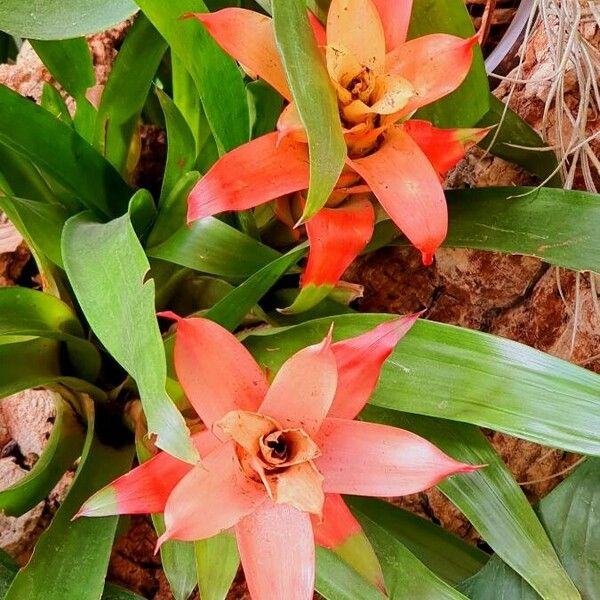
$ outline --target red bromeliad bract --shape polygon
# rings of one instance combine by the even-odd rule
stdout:
[[[418,109],[452,92],[461,84],[470,69],[476,37],[465,39],[445,34],[432,34],[406,42],[412,0],[331,0],[326,30],[311,13],[311,21],[317,42],[324,48],[324,58],[338,101],[339,111],[348,151],[347,165],[326,208],[305,223],[311,249],[302,285],[303,309],[309,308],[327,295],[355,257],[362,251],[372,236],[376,215],[364,191],[372,192],[386,212],[419,251],[428,265],[447,234],[447,209],[440,178],[461,159],[465,151],[483,137],[488,130],[439,130],[424,122],[406,120]],[[191,192],[189,199],[188,222],[229,210],[244,210],[309,187],[309,158],[305,132],[295,108],[278,52],[271,19],[250,10],[230,8],[211,13],[195,14],[219,44],[246,69],[267,81],[290,102],[280,117],[277,132],[263,136],[229,152],[219,160]],[[354,194],[362,194],[356,202]]]
[[[207,429],[193,436],[203,463],[194,467],[162,452],[94,495],[81,509],[78,516],[100,516],[118,514],[164,513],[166,530],[158,545],[169,539],[191,541],[210,537],[233,527],[249,589],[254,600],[281,598],[308,600],[313,595],[316,543],[336,551],[373,584],[385,590],[379,563],[365,535],[339,494],[390,497],[418,492],[453,474],[470,472],[476,468],[456,461],[419,436],[398,428],[353,420],[366,404],[378,381],[381,367],[399,340],[415,322],[417,314],[386,322],[360,336],[332,343],[330,334],[319,344],[302,349],[286,361],[269,384],[262,369],[235,336],[213,322],[200,318],[182,318],[166,313],[178,322],[174,358],[179,381]]]

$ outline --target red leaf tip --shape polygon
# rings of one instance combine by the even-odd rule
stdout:
[[[425,266],[430,266],[433,264],[434,254],[435,253],[427,251],[423,251],[421,252],[422,256],[422,264]]]

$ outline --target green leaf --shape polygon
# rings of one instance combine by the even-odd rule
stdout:
[[[339,177],[345,162],[347,151],[341,125],[336,97],[327,71],[309,22],[305,5],[302,0],[273,0],[273,22],[277,44],[297,110],[308,136],[310,163],[310,182],[306,204],[302,217],[305,222],[325,205]]]
[[[135,234],[128,214],[105,224],[97,223],[87,213],[71,218],[65,226],[63,237],[63,258],[68,276],[81,307],[96,335],[109,352],[136,381],[149,427],[149,432],[157,434],[156,446],[187,462],[194,462],[198,459],[184,420],[165,391],[166,369],[164,350],[154,308],[154,280],[144,281],[149,268],[146,256]]]
[[[117,526],[118,517],[87,518],[72,520],[84,501],[96,491],[129,469],[132,461],[132,445],[118,450],[102,444],[94,434],[94,419],[90,401],[86,400],[88,434],[79,467],[72,485],[67,496],[56,513],[51,524],[37,542],[33,555],[25,567],[21,569],[13,581],[3,600],[21,600],[43,596],[44,600],[97,600],[102,594],[111,549]]]
[[[31,45],[48,70],[69,95],[76,99],[84,97],[87,89],[95,85],[96,81],[91,55],[87,42],[82,36],[78,38],[52,41],[31,40]]]
[[[379,383],[371,400],[372,404],[386,408],[473,424],[486,427],[541,444],[585,454],[600,455],[600,378],[597,374],[528,347],[499,337],[435,322],[418,321],[384,365]],[[361,334],[391,317],[382,315],[352,314],[324,318],[288,328],[255,330],[246,335],[244,341],[260,362],[272,372],[276,372],[285,359],[301,348],[323,339],[330,325],[334,323],[334,338],[341,339]]]
[[[385,596],[376,588],[336,554],[330,550],[316,546],[316,576],[315,587],[319,594],[328,600],[384,600]]]
[[[26,158],[7,145],[0,143],[0,171],[4,180],[1,186],[4,193],[11,194],[35,200],[51,202],[55,201],[52,190],[48,183],[35,166]]]
[[[225,531],[213,537],[195,542],[195,548],[198,584],[202,600],[225,600],[237,572],[240,560],[235,537],[231,532]]]
[[[137,0],[139,6],[169,44],[172,51],[183,64],[193,79],[201,99],[208,121],[216,139],[220,151],[225,152],[248,141],[249,137],[249,119],[245,88],[242,74],[235,62],[222,51],[199,21],[192,19],[181,19],[185,14],[197,12],[208,12],[202,0]]]
[[[111,165],[107,162],[82,138],[68,125],[58,120],[45,110],[4,86],[0,86],[0,142],[19,153],[56,178],[58,182],[78,197],[82,204],[100,215],[107,217],[123,213],[126,209],[131,192],[127,185]]]
[[[265,266],[250,277],[242,284],[233,290],[206,313],[205,316],[232,331],[240,324],[246,315],[281,277],[306,254],[308,244],[303,244]]]
[[[170,262],[202,272],[219,276],[234,281],[242,281],[280,256],[277,252],[215,218],[209,217],[195,222],[188,226],[183,226],[164,242],[146,250],[149,256]]]
[[[528,188],[508,187],[453,190],[448,192],[450,219],[449,233],[445,242],[445,246],[475,248],[513,254],[523,254],[537,257],[548,263],[574,270],[587,270],[600,272],[600,241],[597,234],[600,227],[600,195],[583,192],[551,188]]]
[[[96,0],[45,0],[41,3],[33,5],[17,0],[4,0],[0,5],[0,30],[5,31],[20,37],[38,39],[61,39],[71,38],[101,31],[109,28],[121,22],[134,13],[136,9],[135,4],[129,0],[104,0],[100,3]]]
[[[200,173],[196,171],[191,171],[181,177],[178,181],[174,183],[173,187],[167,196],[161,199],[158,215],[147,241],[147,246],[151,248],[162,244],[181,229],[186,228],[187,199],[191,190],[198,181],[200,177]]]
[[[45,499],[63,475],[74,463],[81,454],[85,437],[84,432],[77,416],[70,404],[58,394],[54,394],[55,405],[56,409],[55,421],[49,438],[41,456],[30,471],[16,483],[0,492],[0,510],[5,514],[13,516],[20,516]]]
[[[600,569],[597,561],[600,550],[600,530],[598,521],[600,508],[600,462],[596,459],[589,459],[565,481],[540,502],[536,510],[563,564],[584,598],[589,599],[595,598],[600,587]],[[499,597],[515,600],[536,600],[540,597],[530,586],[496,556],[491,559],[486,567],[474,577],[464,582],[461,587],[469,597],[475,600],[493,600]]]
[[[156,93],[163,111],[166,123],[167,137],[167,159],[160,197],[161,205],[167,199],[178,183],[193,167],[195,160],[195,139],[183,115],[170,97],[157,87]]]
[[[256,138],[266,134],[275,130],[277,122],[283,108],[283,99],[274,89],[263,81],[259,79],[251,82],[246,86],[250,113],[250,120],[251,134],[252,138]]]
[[[479,430],[473,426],[417,416],[368,406],[361,416],[367,420],[407,429],[427,439],[452,457],[469,464],[485,464],[486,466],[474,473],[450,477],[438,484],[438,488],[454,503],[497,554],[534,587],[538,590],[545,600],[578,600],[579,596],[573,584],[565,573],[545,532],[529,503],[508,469],[491,445]]]
[[[56,297],[33,289],[16,287],[0,288],[0,336],[36,336],[59,340],[66,343],[71,361],[83,378],[93,381],[97,376],[100,366],[100,356],[96,348],[84,338],[84,332],[74,312],[69,307]]]
[[[0,398],[4,398],[25,389],[42,386],[50,382],[59,380],[61,376],[59,360],[59,343],[50,339],[41,338],[31,340],[24,337],[24,341],[10,343],[0,343]]]
[[[547,146],[539,135],[518,115],[492,94],[489,95],[490,110],[478,123],[478,127],[486,127],[502,123],[499,129],[492,130],[490,134],[480,142],[480,146],[485,149],[490,148],[491,153],[505,160],[518,164],[531,173],[537,176],[543,181],[550,177],[549,183],[545,184],[554,187],[562,187],[560,175],[557,171],[558,162],[554,151],[548,149],[540,151],[539,148],[547,148]],[[531,149],[518,148],[513,145],[524,146]],[[494,141],[493,146],[489,146]]]
[[[353,497],[346,500],[351,509],[355,509],[395,537],[423,563],[438,576],[451,585],[456,585],[465,579],[474,575],[484,567],[489,558],[487,554],[437,525],[414,514],[383,501],[370,498]]]
[[[7,554],[0,549],[0,597],[4,598],[4,596],[16,574],[19,569],[19,565]],[[145,600],[140,596],[113,584],[107,583],[105,586],[102,600]]]
[[[23,199],[12,196],[0,197],[0,207],[8,214],[16,215],[23,224],[27,232],[26,236],[29,245],[41,252],[56,265],[62,268],[62,259],[60,247],[60,238],[64,224],[70,215],[61,205]]]
[[[140,118],[143,109],[155,75],[167,47],[166,42],[144,15],[139,15],[118,53],[102,95],[95,127],[95,142],[100,151],[120,173],[128,179],[134,170],[137,160],[130,160],[132,144],[136,143]]]
[[[56,266],[62,267],[62,258],[60,250],[60,238],[64,223],[69,216],[66,211],[61,205],[20,199],[9,194],[5,196],[0,196],[0,207],[7,215],[24,238],[34,258],[40,274],[44,282],[44,291],[57,297],[69,298],[69,293],[65,288],[63,275]]]
[[[202,104],[194,81],[181,60],[175,54],[171,53],[172,86],[174,103],[184,118],[194,138],[196,145],[196,150],[193,156],[197,156],[204,140],[212,135],[211,131],[203,111]]]
[[[45,338],[32,339],[26,336],[16,336],[12,338],[0,338],[0,399],[30,388],[63,384],[69,388],[87,393],[96,400],[105,401],[106,397],[103,392],[88,382],[62,374],[60,364],[60,346],[57,341]]]
[[[489,87],[481,50],[478,46],[474,50],[474,57],[471,69],[466,79],[458,89],[448,96],[419,110],[416,114],[416,118],[428,120],[438,127],[472,127],[489,111]],[[408,37],[412,39],[433,33],[447,33],[466,38],[474,35],[473,24],[465,6],[464,0],[446,0],[442,2],[435,0],[414,0]]]
[[[391,600],[410,598],[426,600],[440,600],[444,599],[465,600],[465,596],[446,583],[431,571],[421,562],[396,538],[370,518],[359,510],[354,510],[356,516],[370,540],[380,560],[389,596]]]
[[[40,101],[40,105],[58,119],[68,124],[72,124],[72,119],[65,101],[59,91],[51,84],[46,82],[43,87],[42,96]]]

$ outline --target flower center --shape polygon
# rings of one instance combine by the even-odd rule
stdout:
[[[290,449],[284,433],[281,431],[271,433],[267,436],[262,436],[259,441],[263,460],[271,465],[278,466],[286,461],[289,457]]]
[[[322,477],[312,461],[321,454],[317,445],[302,428],[283,429],[278,422],[267,416],[245,411],[232,411],[215,424],[215,434],[223,441],[230,439],[234,441],[240,465],[245,475],[254,481],[263,484],[270,497],[276,502],[290,504],[302,510],[319,514],[324,500],[322,488]]]

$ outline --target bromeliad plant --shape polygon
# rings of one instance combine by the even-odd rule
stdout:
[[[162,564],[176,600],[188,600],[197,585],[202,599],[225,599],[241,560],[253,597],[308,598],[314,587],[327,599],[487,598],[501,591],[506,597],[572,600],[597,594],[597,463],[590,460],[535,511],[479,427],[585,455],[600,456],[599,376],[508,340],[420,319],[356,313],[334,286],[358,253],[389,243],[412,243],[429,263],[439,245],[533,255],[566,269],[599,271],[600,200],[594,195],[551,188],[442,191],[442,177],[474,142],[546,179],[557,167],[551,153],[525,150],[543,143],[527,125],[490,96],[480,51],[462,0],[402,0],[266,1],[138,0],[139,13],[124,40],[104,90],[97,89],[88,43],[81,36],[130,15],[135,7],[124,0],[109,0],[93,10],[80,0],[44,3],[33,21],[16,0],[0,5],[1,50],[27,37],[55,80],[45,84],[40,106],[0,86],[0,206],[15,226],[0,225],[0,251],[12,250],[24,237],[38,268],[40,289],[0,288],[0,397],[38,386],[55,390],[56,423],[44,454],[23,480],[0,492],[0,509],[19,516],[40,503],[74,462],[78,468],[67,495],[26,566],[0,560],[1,595],[8,600],[43,597],[47,600],[140,599],[104,581],[121,514],[150,513],[159,538]],[[434,484],[464,513],[494,553],[494,557],[391,504],[359,496],[408,494]],[[144,179],[138,165],[143,134],[158,126],[167,132],[167,159],[162,182]],[[156,313],[177,319],[175,337]]]
[[[277,49],[272,20],[253,11],[237,8],[195,15],[224,49],[251,73],[265,80],[290,102],[278,120],[276,132],[265,135],[223,156],[192,190],[189,200],[188,223],[229,210],[244,210],[278,198],[278,213],[291,228],[304,221],[311,249],[302,283],[302,292],[288,312],[308,310],[329,294],[351,262],[362,252],[374,233],[375,213],[368,192],[372,192],[388,215],[421,253],[424,265],[431,265],[435,252],[447,234],[447,207],[440,181],[462,158],[466,150],[486,136],[488,129],[441,130],[422,120],[408,120],[415,111],[453,92],[464,80],[471,66],[476,35],[467,39],[445,34],[432,34],[406,42],[411,4],[386,0],[332,0],[325,27],[309,12],[316,41],[322,48],[335,96],[347,149],[346,165],[329,198],[320,198],[315,206],[306,206],[302,191],[309,187],[309,156],[307,135],[293,99]],[[296,215],[285,196],[297,192],[302,213]]]
[[[181,319],[172,313],[160,313],[178,322],[174,359],[177,374],[189,400],[207,428],[196,435],[194,443],[203,461],[194,467],[163,452],[100,491],[84,505],[77,516],[103,516],[117,514],[164,513],[165,529],[156,548],[168,540],[194,541],[210,538],[234,526],[242,564],[252,598],[312,598],[314,585],[314,542],[335,550],[385,594],[385,585],[377,559],[359,525],[339,494],[391,497],[425,490],[451,474],[472,472],[476,467],[457,462],[420,437],[398,428],[352,420],[364,407],[376,385],[383,362],[416,319],[416,315],[383,324],[363,335],[331,344],[331,331],[320,344],[301,349],[284,363],[269,386],[264,372],[240,342],[222,327],[206,319]],[[205,348],[219,348],[219,354],[207,354]]]

